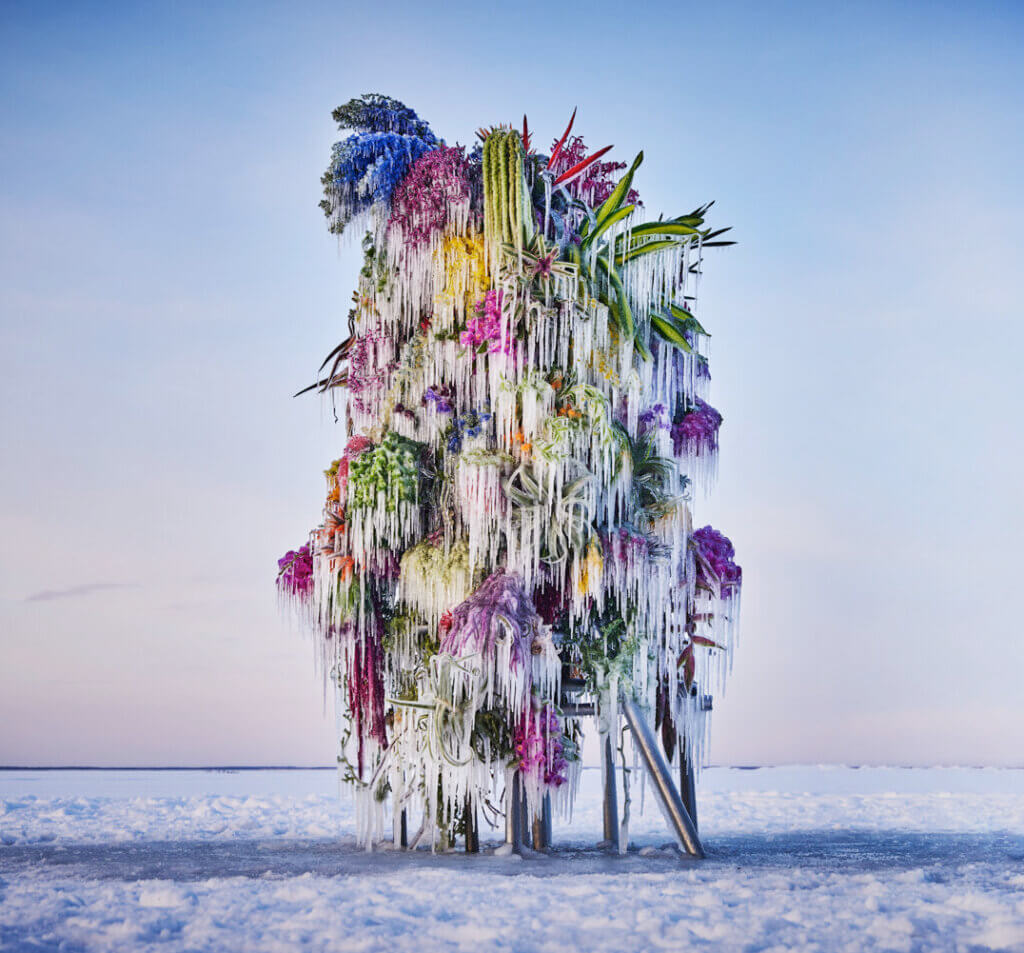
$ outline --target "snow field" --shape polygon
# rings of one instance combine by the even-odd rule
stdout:
[[[640,793],[634,784],[630,855],[611,858],[594,847],[602,829],[597,772],[587,770],[573,824],[556,823],[556,856],[526,859],[358,851],[348,802],[335,799],[331,772],[241,772],[237,774],[0,772],[0,950],[333,951],[511,951],[772,950],[1024,951],[1024,770],[780,768],[751,771],[708,769],[701,778],[700,825],[710,859],[698,865],[678,856],[653,802],[640,817]]]

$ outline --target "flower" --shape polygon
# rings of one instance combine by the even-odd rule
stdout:
[[[399,101],[381,94],[367,94],[358,98],[354,98],[332,112],[332,117],[343,129],[348,128],[362,133],[385,132],[392,132],[432,139],[433,135],[427,122],[419,118],[414,110]]]
[[[499,570],[487,578],[474,593],[452,610],[451,625],[441,641],[440,651],[459,658],[469,652],[480,652],[489,662],[494,660],[499,642],[509,639],[509,664],[514,668],[522,668],[530,657],[533,637],[540,619],[529,596],[524,592],[521,578],[517,575]]]
[[[524,715],[517,728],[514,741],[514,751],[520,771],[527,775],[532,775],[549,787],[558,787],[565,783],[568,764],[565,754],[561,722],[552,705],[547,703],[538,707],[532,706]]]
[[[441,617],[438,624],[439,635],[442,639],[447,636],[452,627],[453,621],[451,610],[446,610]]]
[[[718,448],[718,432],[723,419],[720,413],[700,398],[695,398],[694,404],[678,423],[674,424],[671,431],[676,455],[688,454],[696,456],[715,453]]]
[[[734,561],[735,551],[731,541],[721,533],[709,525],[695,531],[691,537],[701,559],[698,559],[698,581],[713,582],[706,579],[706,570],[703,563],[707,564],[717,577],[717,582],[721,589],[724,598],[739,590],[742,580],[742,569]]]
[[[414,247],[427,243],[434,235],[443,231],[449,224],[454,214],[469,208],[470,197],[469,167],[462,147],[441,147],[426,153],[415,161],[406,177],[394,192],[391,215],[388,224],[388,228],[400,227],[403,242]]]
[[[594,162],[581,174],[566,184],[566,188],[573,198],[581,199],[592,208],[597,208],[610,196],[617,182],[613,174],[627,168],[627,163],[607,162]],[[581,136],[571,136],[563,145],[551,169],[556,177],[572,168],[587,157],[588,150]],[[639,194],[634,189],[630,189],[626,197],[626,204],[640,204]],[[557,146],[557,140],[552,147]]]
[[[671,425],[667,410],[663,404],[658,403],[639,414],[638,421],[640,433],[644,434],[655,428],[662,429],[669,429]]]
[[[373,132],[361,134],[357,133],[334,145],[329,167],[323,178],[325,198],[320,204],[329,220],[329,227],[332,232],[341,233],[352,218],[376,203],[387,204],[396,188],[406,176],[416,160],[437,146],[432,133],[429,139],[392,132]]]
[[[492,354],[500,353],[511,354],[511,342],[503,339],[501,307],[502,303],[502,291],[487,291],[484,298],[476,304],[476,316],[467,322],[467,329],[460,334],[460,342],[463,346],[478,349],[485,345],[488,352]]]
[[[493,417],[493,413],[487,412],[470,411],[460,415],[453,420],[452,429],[447,442],[447,448],[450,453],[457,453],[461,451],[464,438],[472,438],[479,437],[483,431],[483,425],[489,423]]]
[[[313,560],[309,543],[306,543],[297,550],[288,552],[278,560],[278,571],[277,584],[279,591],[288,595],[299,597],[305,597],[311,594],[313,587]]]
[[[426,406],[433,403],[435,410],[439,413],[448,414],[453,413],[453,406],[451,402],[452,397],[450,389],[444,386],[428,386],[425,391],[422,400],[423,405]]]
[[[336,477],[339,496],[345,493],[347,486],[350,466],[350,462],[358,457],[364,452],[372,448],[374,443],[363,435],[355,435],[349,439],[342,457],[332,465]]]

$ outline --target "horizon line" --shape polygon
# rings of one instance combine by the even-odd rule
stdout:
[[[251,771],[293,771],[314,770],[318,771],[337,770],[338,765],[215,765],[109,765],[65,765],[0,765],[0,771],[152,771],[156,772],[179,771],[215,771],[228,772]],[[904,770],[939,769],[1002,770],[1024,770],[1024,763],[1004,765],[986,764],[959,764],[937,763],[928,764],[878,763],[853,764],[842,762],[782,762],[762,764],[729,764],[715,763],[704,765],[701,770],[719,768],[748,771],[773,768],[806,767],[843,768],[854,770],[874,768],[886,768]],[[596,769],[597,766],[585,766],[581,770]]]

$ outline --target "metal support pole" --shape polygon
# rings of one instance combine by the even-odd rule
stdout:
[[[520,845],[531,848],[533,847],[533,828],[531,819],[528,813],[527,799],[521,775],[519,778],[519,804],[520,830],[521,834],[520,841]]]
[[[640,708],[632,698],[624,698],[621,706],[639,753],[652,780],[655,792],[667,820],[673,828],[681,846],[689,855],[700,858],[705,856],[696,828],[677,790],[666,762],[655,737]]]
[[[479,853],[479,839],[475,806],[467,801],[464,810],[463,822],[465,834],[465,845],[466,853]]]
[[[511,789],[507,792],[506,799],[505,832],[505,843],[515,848],[515,831],[514,826],[515,814],[514,805],[513,792]]]
[[[610,843],[617,853],[619,849],[620,834],[616,775],[613,757],[613,748],[610,733],[605,736],[603,751],[604,785],[603,816],[604,828],[604,840]]]
[[[696,794],[695,773],[692,757],[688,746],[684,739],[680,746],[680,792],[683,803],[692,820],[694,828],[699,831]]]
[[[510,789],[508,793],[506,809],[506,843],[511,845],[513,852],[521,854],[524,843],[524,813],[520,774],[516,771],[512,777]]]
[[[550,848],[551,836],[551,812],[550,795],[545,795],[542,802],[540,814],[532,819],[532,848],[537,851],[546,851]]]
[[[393,823],[393,836],[395,848],[407,849],[408,845],[407,818],[406,809],[400,811],[395,813]]]

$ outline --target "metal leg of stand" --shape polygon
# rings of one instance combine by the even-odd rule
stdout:
[[[604,824],[604,840],[610,843],[618,853],[620,833],[617,793],[617,784],[615,766],[613,760],[612,736],[608,734],[605,739],[603,756],[604,778],[603,820]]]
[[[403,849],[408,849],[407,815],[404,809],[394,815],[394,846]]]
[[[665,815],[684,850],[693,857],[701,858],[705,856],[696,828],[679,794],[657,740],[638,705],[631,698],[623,698],[621,707],[642,760],[653,782],[654,789]]]
[[[527,800],[521,779],[520,778],[519,795],[519,808],[520,820],[521,842],[522,846],[533,848],[533,827],[532,820],[528,812]]]
[[[537,851],[546,851],[550,848],[551,834],[551,814],[550,795],[544,795],[540,814],[532,819],[532,848]]]
[[[465,845],[466,853],[479,853],[479,838],[475,806],[467,803],[464,809],[464,816],[463,820],[465,833]]]
[[[694,827],[699,833],[694,766],[689,749],[684,740],[680,748],[680,794],[684,805],[691,818]]]
[[[511,790],[507,796],[505,824],[505,843],[511,845],[514,850],[515,842],[515,812],[513,806],[513,796]]]
[[[524,846],[524,809],[520,777],[517,771],[513,775],[506,806],[506,843],[510,844],[515,853],[521,854]]]

